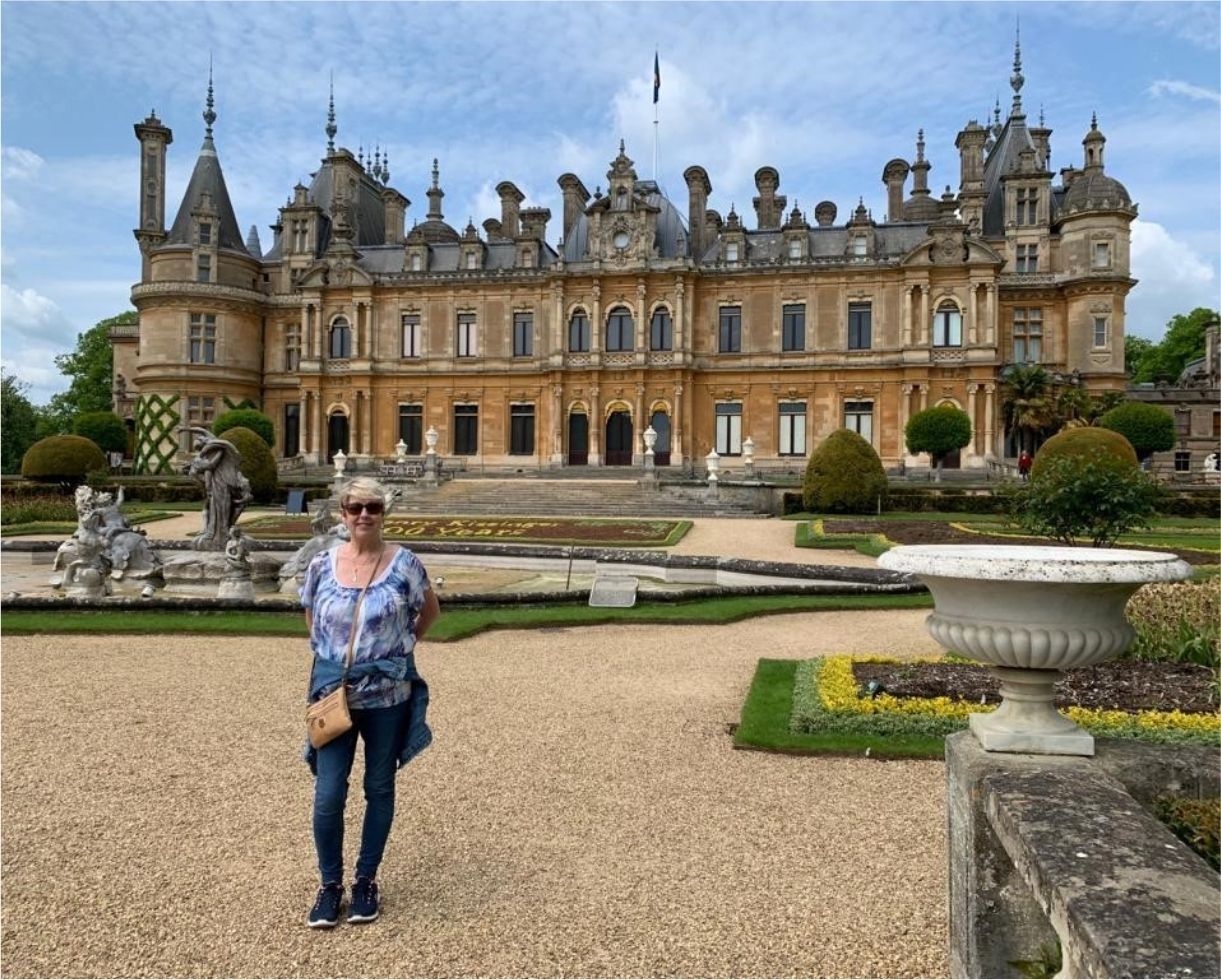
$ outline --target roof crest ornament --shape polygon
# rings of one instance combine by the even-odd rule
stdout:
[[[924,162],[925,141],[922,127],[918,132],[917,145],[917,155],[916,162]]]
[[[1013,71],[1010,82],[1014,92],[1014,98],[1012,110],[1012,114],[1019,114],[1022,110],[1020,92],[1024,83],[1024,77],[1021,70],[1020,23],[1019,19],[1016,33]]]
[[[334,103],[333,70],[330,77],[330,93],[327,120],[327,124],[325,131],[328,137],[327,147],[328,155],[334,152],[335,148],[334,143],[334,138],[337,132],[336,119]]]
[[[203,114],[203,118],[206,124],[205,139],[210,142],[213,134],[212,129],[213,125],[217,118],[214,108],[212,58],[210,53],[209,60],[209,75],[206,102],[206,108]]]
[[[1092,111],[1091,124],[1091,131],[1097,131],[1098,127],[1096,110]]]
[[[390,180],[388,150],[383,154],[382,163],[382,183],[388,185]]]
[[[439,170],[438,159],[434,157],[432,172],[432,188],[436,190],[439,186]]]

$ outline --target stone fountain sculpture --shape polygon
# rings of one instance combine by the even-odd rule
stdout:
[[[217,594],[217,598],[244,598],[253,599],[255,595],[250,558],[250,539],[244,535],[239,527],[234,526],[230,528],[224,552],[226,567],[225,572],[219,584]]]
[[[236,525],[245,507],[252,499],[250,483],[240,470],[240,453],[232,443],[217,437],[207,428],[189,427],[196,435],[196,455],[185,471],[203,485],[205,491],[204,528],[193,540],[194,550],[220,552],[225,550],[230,528]]]
[[[69,560],[58,582],[53,578],[52,584],[63,587],[68,596],[95,599],[104,597],[112,592],[109,578],[110,562],[105,553],[106,542],[101,532],[101,515],[95,511],[91,511],[81,518],[73,538],[74,544],[73,557]]]
[[[161,577],[162,561],[149,543],[143,530],[134,529],[122,511],[123,489],[116,499],[109,493],[99,493],[86,485],[76,489],[75,504],[78,516],[78,527],[71,537],[60,545],[53,564],[54,575],[49,583],[54,587],[74,588],[79,596],[85,581],[95,577],[87,571],[97,572],[104,580],[108,575],[114,579],[157,580]]]
[[[349,532],[342,522],[336,522],[332,513],[329,499],[324,499],[319,502],[311,521],[311,529],[313,536],[281,567],[279,574],[281,592],[295,594],[300,587],[305,572],[314,557],[339,542],[349,540]]]

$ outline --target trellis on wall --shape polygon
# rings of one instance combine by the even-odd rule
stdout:
[[[180,399],[178,395],[163,396],[156,394],[144,394],[137,399],[134,411],[136,426],[136,447],[135,468],[137,473],[154,475],[173,474],[173,458],[178,448],[177,432],[182,418],[176,407]]]

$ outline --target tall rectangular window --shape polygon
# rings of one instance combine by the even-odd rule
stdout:
[[[510,408],[510,455],[533,455],[535,439],[535,413],[533,404],[513,404]]]
[[[192,313],[190,317],[189,340],[189,363],[215,364],[216,332],[216,316],[212,314],[198,314]]]
[[[421,338],[421,323],[419,314],[403,314],[401,320],[401,345],[403,358],[417,358],[422,355]]]
[[[722,456],[736,456],[741,454],[741,440],[742,404],[736,403],[720,403],[715,406],[716,426],[716,452]]]
[[[673,323],[671,315],[668,309],[662,307],[653,312],[650,323],[650,349],[656,351],[669,351],[673,349]]]
[[[212,240],[212,223],[202,222],[198,226],[198,241],[200,245],[210,245]]]
[[[1111,263],[1110,256],[1110,243],[1098,242],[1093,245],[1092,264],[1093,268],[1100,269],[1105,269],[1109,267]]]
[[[1041,344],[1042,340],[1042,308],[1015,308],[1013,316],[1013,358],[1015,363],[1036,363],[1042,360]]]
[[[962,316],[958,308],[952,303],[947,302],[940,305],[935,313],[933,325],[933,346],[938,347],[951,347],[962,346]]]
[[[423,406],[419,404],[399,404],[399,438],[406,446],[405,454],[414,456],[421,454],[423,429],[422,425],[423,413]]]
[[[1212,417],[1212,435],[1214,439],[1221,438],[1221,411],[1214,411]]]
[[[1038,194],[1036,190],[1030,189],[1018,189],[1017,194],[1017,203],[1016,224],[1021,225],[1032,225],[1037,224]]]
[[[478,451],[478,406],[471,404],[459,404],[454,406],[454,455],[476,455]]]
[[[456,357],[477,357],[477,338],[476,331],[477,327],[475,314],[465,313],[457,315]]]
[[[284,409],[284,458],[291,458],[297,456],[300,450],[300,404],[287,404]]]
[[[513,318],[513,357],[530,357],[533,353],[533,312],[516,312]]]
[[[1016,246],[1016,273],[1034,273],[1038,271],[1038,244],[1028,244]]]
[[[206,427],[210,427],[215,415],[215,403],[213,397],[201,396],[187,396],[187,414],[188,424]]]
[[[780,456],[804,456],[806,452],[806,402],[780,402],[779,407],[779,432],[778,451]]]
[[[211,256],[208,254],[199,254],[197,258],[197,282],[204,283],[211,282],[211,273],[212,267]]]
[[[1174,458],[1174,469],[1176,473],[1186,473],[1190,472],[1191,456],[1191,451],[1176,451]]]
[[[848,303],[848,350],[863,350],[871,348],[871,319],[872,307],[870,302]]]
[[[301,332],[299,324],[290,324],[285,327],[284,363],[285,371],[291,372],[299,370],[301,348]]]
[[[1096,348],[1108,347],[1108,318],[1103,316],[1093,318],[1093,346]]]
[[[590,351],[590,328],[588,316],[583,311],[573,312],[569,322],[569,333],[568,348],[570,352],[581,353]]]
[[[634,347],[634,321],[629,310],[622,307],[618,307],[610,311],[607,320],[605,351],[612,352],[632,351]]]
[[[741,353],[741,306],[726,306],[719,309],[719,343],[718,348],[720,353]]]
[[[868,442],[872,443],[872,412],[873,406],[872,402],[859,402],[851,401],[844,403],[844,427],[859,434]]]
[[[787,304],[782,307],[782,351],[788,352],[803,351],[805,346],[805,304]]]

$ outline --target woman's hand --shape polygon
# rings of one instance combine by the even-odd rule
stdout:
[[[417,641],[422,640],[429,629],[440,615],[439,601],[434,591],[430,588],[424,592],[424,603],[416,619],[414,626],[415,637]]]

